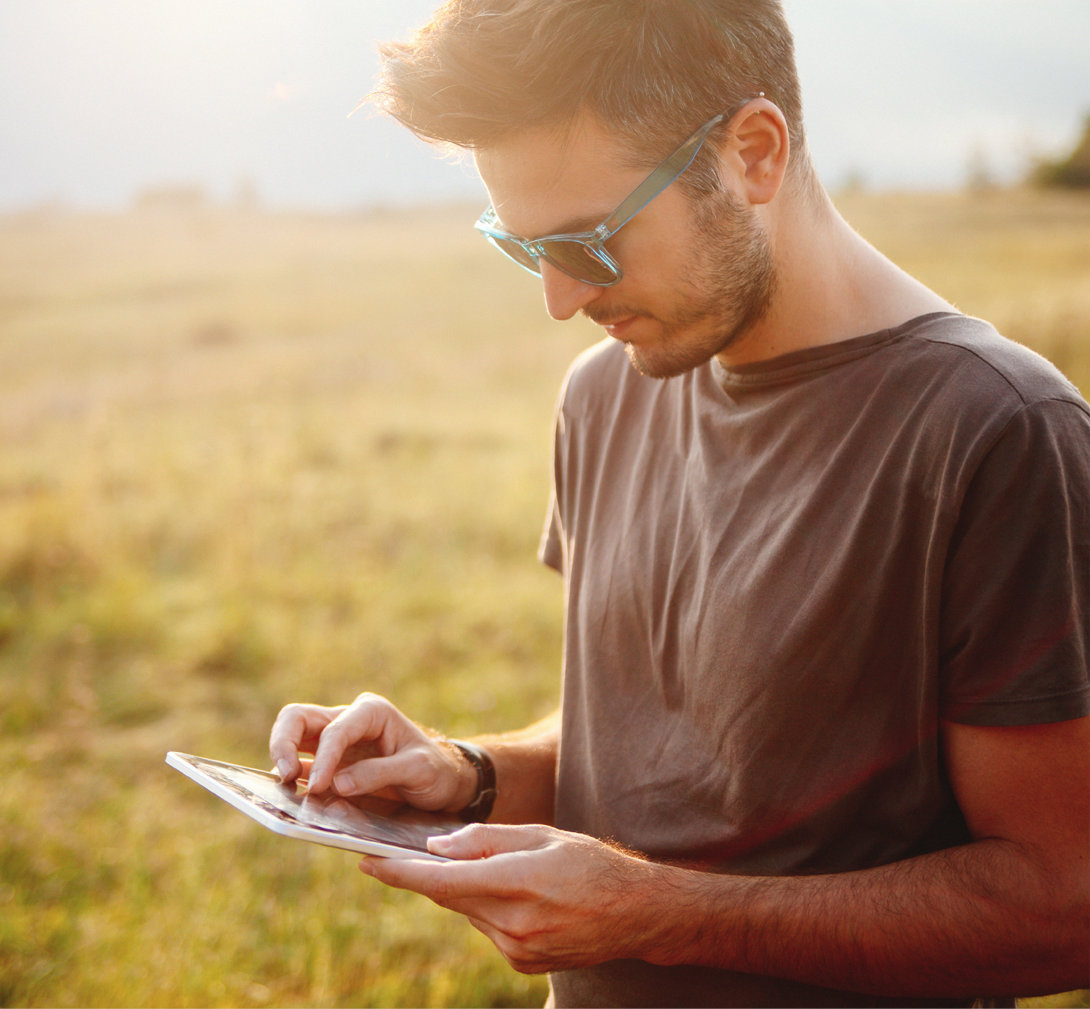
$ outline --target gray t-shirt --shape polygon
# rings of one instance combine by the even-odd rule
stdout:
[[[568,375],[557,417],[554,500],[541,558],[565,575],[567,615],[556,825],[618,842],[651,856],[714,872],[757,874],[829,873],[875,866],[966,841],[969,836],[942,768],[940,719],[984,725],[1027,724],[1076,718],[1090,710],[1087,664],[1090,621],[1090,411],[1073,386],[1043,359],[967,316],[935,313],[890,330],[727,371],[717,361],[665,382],[639,376],[619,345],[609,340],[581,355]],[[556,1005],[878,1005],[889,1001],[704,968],[658,968],[633,960],[552,975]]]

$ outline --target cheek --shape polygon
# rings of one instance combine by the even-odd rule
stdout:
[[[668,190],[653,201],[620,231],[608,247],[624,271],[626,279],[638,280],[641,291],[655,291],[665,294],[685,288],[694,262],[694,256],[698,256],[699,231],[693,219],[689,203],[675,191]]]
[[[669,301],[676,293],[689,287],[688,278],[691,271],[691,248],[681,240],[673,237],[661,235],[651,241],[633,241],[619,244],[617,248],[610,248],[610,252],[621,266],[624,276],[617,288],[617,294],[623,298],[638,298],[642,301],[655,302]]]

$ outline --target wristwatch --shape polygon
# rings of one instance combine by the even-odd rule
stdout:
[[[493,762],[487,752],[474,744],[458,740],[446,740],[449,744],[456,748],[477,771],[478,781],[477,791],[473,800],[459,812],[458,816],[465,822],[485,822],[490,815],[497,795],[495,770]]]

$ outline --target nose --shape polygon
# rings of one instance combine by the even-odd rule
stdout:
[[[545,260],[539,262],[547,312],[554,320],[561,321],[568,320],[584,307],[601,296],[604,288],[586,284],[567,275]]]

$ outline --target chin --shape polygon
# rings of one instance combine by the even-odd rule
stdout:
[[[667,379],[681,375],[708,363],[712,358],[738,342],[745,331],[736,329],[725,335],[721,333],[715,338],[684,344],[679,341],[663,341],[651,347],[640,347],[632,343],[625,343],[626,353],[633,368],[643,376],[658,379]]]
[[[663,354],[649,353],[631,343],[626,343],[625,349],[632,367],[643,376],[658,379],[667,379],[681,375],[707,362],[712,355],[695,356],[691,359],[687,356],[683,358],[676,354],[667,353]]]

